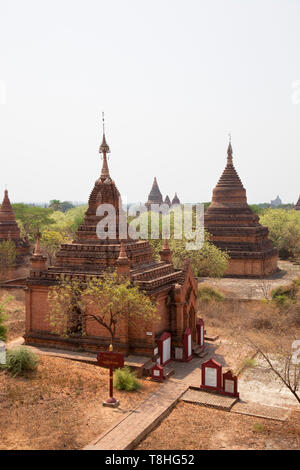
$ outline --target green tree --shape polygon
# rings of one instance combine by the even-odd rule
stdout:
[[[106,272],[101,278],[91,277],[84,283],[75,279],[71,280],[62,275],[59,283],[51,288],[48,296],[48,300],[50,308],[49,313],[49,317],[50,323],[57,333],[64,335],[81,331],[83,331],[86,320],[90,320],[99,324],[107,330],[111,338],[111,343],[113,344],[118,323],[124,319],[127,319],[134,324],[138,318],[143,318],[143,320],[153,321],[156,317],[156,306],[149,297],[140,290],[138,286],[132,284],[128,278],[119,276],[114,272]]]
[[[61,204],[61,211],[65,213],[67,211],[73,208],[74,208],[74,206],[71,202],[67,201],[63,201]]]
[[[53,265],[56,254],[60,248],[61,244],[70,242],[70,239],[59,232],[52,230],[46,229],[42,232],[41,243],[42,247],[45,252],[47,255],[50,265]]]
[[[14,242],[11,240],[5,240],[0,243],[0,274],[1,278],[5,277],[7,270],[15,266],[17,254],[16,246]]]
[[[185,222],[190,219],[192,230],[195,230],[196,224],[196,217],[195,206],[191,215],[186,214],[182,218],[182,211],[180,207],[174,210],[170,215],[154,214],[150,212],[143,213],[139,218],[139,222],[142,228],[141,233],[141,238],[148,239],[153,249],[155,258],[159,260],[159,252],[162,248],[163,244],[163,232],[167,226],[170,230],[170,238],[169,242],[170,248],[173,252],[172,258],[175,268],[182,268],[184,261],[190,259],[193,271],[196,276],[219,277],[223,276],[228,266],[229,255],[211,243],[209,233],[204,230],[204,243],[201,249],[197,250],[187,250],[186,245],[188,240],[184,237],[184,232],[188,225],[184,226],[184,219],[186,218]],[[175,234],[181,234],[183,238],[179,239],[175,238]],[[151,239],[154,233],[158,238]],[[193,240],[193,233],[188,239]],[[132,217],[127,221],[132,222]]]
[[[260,223],[268,227],[270,238],[279,252],[279,255],[283,258],[287,258],[293,256],[299,256],[300,252],[300,212],[294,210],[276,209],[271,208],[266,210],[260,218]]]
[[[206,239],[200,250],[186,250],[185,240],[176,240],[172,239],[169,244],[170,248],[173,252],[172,259],[173,259],[174,267],[179,268],[181,267],[186,259],[190,259],[192,268],[195,275],[201,277],[222,277],[228,267],[229,255],[219,249]]]
[[[44,208],[37,206],[31,206],[27,204],[22,203],[18,203],[12,205],[18,224],[20,225],[23,231],[23,234],[28,236],[31,241],[35,240],[35,236],[38,229],[43,230],[43,228],[53,224],[53,220],[51,219],[51,215],[54,211],[50,208]]]
[[[53,199],[55,200],[50,200],[49,207],[50,208],[54,210],[55,211],[61,211],[62,209],[62,204],[60,200],[57,200]]]
[[[74,236],[77,231],[79,226],[83,223],[84,219],[85,213],[87,210],[88,206],[86,205],[82,205],[73,208],[69,210],[65,213],[68,224],[69,230],[69,234]]]
[[[71,239],[73,239],[78,228],[80,224],[82,224],[84,219],[84,215],[88,207],[84,205],[73,208],[69,210],[64,213],[60,211],[56,211],[50,216],[52,220],[53,226],[52,224],[51,229],[61,233],[65,236],[67,236]]]
[[[175,268],[181,269],[184,263],[188,259],[190,260],[192,269],[195,275],[199,277],[222,277],[227,269],[229,260],[229,255],[212,244],[209,240],[209,235],[206,231],[203,238],[205,238],[203,246],[200,250],[186,250],[186,239],[178,240],[171,238],[169,241],[169,245],[172,252],[172,260]],[[150,243],[154,251],[154,255],[157,260],[159,257],[159,251],[161,251],[163,246],[163,240],[149,240]]]

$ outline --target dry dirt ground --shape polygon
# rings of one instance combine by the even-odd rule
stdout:
[[[227,298],[234,299],[259,299],[269,294],[271,290],[281,285],[289,284],[295,278],[300,275],[300,266],[295,265],[288,261],[279,261],[278,264],[280,271],[264,279],[244,279],[226,278],[226,277],[218,279],[212,278],[199,278],[199,285],[203,282],[219,289]]]
[[[159,385],[152,382],[142,381],[143,387],[139,391],[129,393],[115,390],[115,397],[121,402],[118,409],[103,408],[102,403],[108,396],[108,371],[94,365],[79,363],[64,359],[39,356],[38,371],[25,377],[12,377],[3,371],[0,372],[0,450],[9,449],[80,449],[102,433],[156,389]]]
[[[286,422],[282,422],[236,414],[229,412],[207,408],[201,406],[180,402],[165,420],[138,445],[136,450],[158,450],[162,449],[171,450],[223,449],[230,450],[300,449],[300,411],[294,411]]]

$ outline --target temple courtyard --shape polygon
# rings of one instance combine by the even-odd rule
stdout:
[[[206,340],[206,354],[203,358],[195,357],[187,363],[171,362],[170,367],[174,368],[175,374],[161,385],[142,377],[142,389],[132,393],[115,391],[115,396],[121,403],[119,408],[111,409],[102,406],[102,402],[107,396],[107,370],[97,366],[92,353],[86,358],[72,356],[72,352],[33,347],[39,358],[38,370],[32,375],[14,378],[0,371],[0,399],[1,419],[6,432],[1,434],[0,449],[64,449],[107,448],[107,441],[119,443],[120,448],[149,449],[300,449],[299,406],[289,391],[284,389],[253,348],[232,333],[236,323],[244,329],[248,328],[256,314],[256,299],[243,299],[244,284],[263,283],[282,283],[294,277],[299,267],[283,262],[284,271],[276,277],[261,281],[238,279],[209,280],[225,293],[224,283],[228,290],[227,300],[220,310],[208,311],[204,314],[207,337],[215,340]],[[184,401],[191,387],[199,387],[201,380],[201,363],[213,356],[225,368],[230,368],[238,375],[239,381],[240,402],[226,407],[221,400],[216,406],[213,402],[208,404]],[[8,322],[10,346],[22,345],[25,320],[24,294],[21,289],[1,289],[0,296],[13,295]],[[257,337],[263,337],[266,332],[257,330]],[[240,298],[234,294],[240,285]],[[124,427],[131,430],[124,434]],[[272,331],[267,334],[272,339]],[[235,292],[231,285],[237,286]]]

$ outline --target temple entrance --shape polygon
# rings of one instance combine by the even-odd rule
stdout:
[[[192,338],[193,342],[196,342],[196,329],[195,325],[196,325],[195,311],[193,307],[191,306],[189,313],[189,322],[188,326],[191,331],[192,335]]]
[[[171,334],[166,332],[165,331],[157,341],[160,359],[160,365],[164,365],[168,363],[171,359]]]

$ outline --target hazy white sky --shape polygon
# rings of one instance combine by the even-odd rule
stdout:
[[[300,0],[150,0],[0,0],[0,143],[1,169],[0,188],[7,186],[12,201],[86,200],[100,171],[101,164],[98,149],[101,138],[101,111],[105,110],[107,139],[111,149],[109,164],[111,173],[124,199],[131,201],[146,200],[155,175],[163,194],[173,197],[175,190],[183,202],[208,201],[225,164],[228,133],[231,131],[235,165],[246,188],[249,203],[271,201],[278,193],[285,202],[296,201],[299,195],[300,117],[300,99],[292,100],[292,84],[300,78]]]

